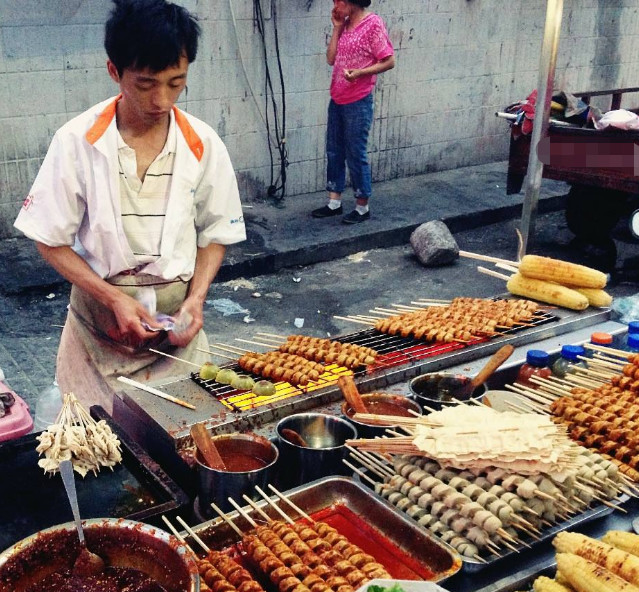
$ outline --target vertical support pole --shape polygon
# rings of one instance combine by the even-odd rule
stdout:
[[[547,4],[543,43],[541,52],[537,92],[537,97],[527,172],[525,193],[520,226],[522,237],[522,255],[526,253],[530,234],[534,232],[534,224],[536,215],[543,170],[543,164],[539,159],[537,151],[540,138],[547,133],[553,87],[556,61],[563,9],[563,0],[548,0]]]

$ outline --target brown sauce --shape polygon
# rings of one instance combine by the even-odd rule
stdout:
[[[402,417],[412,417],[412,415],[408,410],[408,409],[400,405],[386,401],[365,401],[368,413],[378,415],[384,415]],[[353,409],[349,409],[348,415],[352,417],[354,413]]]
[[[245,472],[263,468],[267,463],[262,459],[249,454],[238,452],[232,452],[234,453],[221,454],[225,465],[228,472]]]
[[[166,592],[166,589],[149,576],[138,570],[127,568],[107,567],[101,574],[92,576],[81,576],[74,574],[71,570],[54,572],[36,584],[28,588],[27,592],[155,592]]]

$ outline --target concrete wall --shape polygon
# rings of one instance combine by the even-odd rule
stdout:
[[[375,92],[375,119],[370,145],[373,174],[376,181],[499,160],[507,158],[508,124],[494,116],[495,111],[526,96],[536,85],[546,6],[545,0],[373,0],[372,8],[384,17],[397,53],[397,68],[381,76]],[[102,42],[103,24],[111,4],[108,0],[0,0],[0,237],[14,235],[11,225],[57,127],[90,105],[118,92],[106,72]],[[181,99],[181,106],[211,124],[225,140],[236,168],[244,202],[263,198],[272,178],[264,121],[264,58],[250,0],[180,0],[199,16],[203,30],[200,54],[190,70],[188,90]],[[324,135],[330,71],[323,56],[330,33],[331,0],[261,0],[266,19],[268,62],[276,91],[280,117],[282,105],[273,37],[274,23],[277,27],[286,92],[286,135],[289,161],[287,195],[321,190],[324,185]],[[639,85],[639,0],[565,0],[555,85],[573,92]]]

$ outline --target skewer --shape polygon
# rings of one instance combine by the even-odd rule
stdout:
[[[265,512],[250,498],[245,494],[242,495],[243,499],[250,505],[252,509],[262,517],[267,523],[272,521],[272,518]]]
[[[227,497],[228,500],[234,507],[237,511],[253,528],[257,528],[258,525],[236,501],[231,497]]]
[[[168,519],[163,513],[161,518],[173,534],[180,542],[184,543],[191,552],[196,555],[195,551],[193,549],[186,541],[179,531],[177,529]]]
[[[594,350],[600,352],[604,353],[608,353],[628,360],[631,355],[629,352],[609,347],[604,347],[589,343],[584,343],[585,348]]]
[[[362,478],[370,482],[374,487],[380,484],[365,473],[356,467],[347,460],[343,458],[342,462]]]
[[[283,336],[281,335],[263,332],[259,332],[256,334],[262,336],[273,337],[282,340],[286,340],[287,338],[287,336]]]
[[[117,380],[166,400],[190,409],[195,410],[195,406],[183,400],[167,394],[155,388],[128,378],[124,376],[119,376]]]
[[[201,348],[196,347],[195,349],[198,351],[209,354],[209,355],[213,355],[227,359],[232,360],[237,360],[237,357],[230,356],[216,352],[207,349]]]
[[[227,514],[220,509],[214,502],[211,502],[210,505],[218,514],[240,537],[240,538],[244,536],[244,534],[234,522],[229,518]]]
[[[298,506],[287,497],[285,496],[274,487],[270,484],[268,484],[269,489],[275,493],[278,497],[289,505],[295,510],[304,518],[308,520],[309,522],[314,523],[316,522],[312,517],[305,512]]]
[[[243,339],[239,338],[235,338],[235,342],[236,341],[253,345],[257,345],[263,347],[271,347],[270,344],[267,344],[259,342]]]
[[[209,347],[219,348],[221,351],[225,351],[231,353],[244,354],[251,350],[244,348],[240,348],[225,344],[219,343],[215,343],[213,344],[209,344]]]
[[[515,267],[518,267],[519,263],[515,261],[511,261],[495,257],[488,256],[475,253],[463,250],[459,250],[459,256],[479,260],[494,263],[501,263]]]
[[[372,323],[355,319],[348,317],[346,317],[335,315],[334,314],[333,318],[336,319],[348,321],[357,323],[369,326],[369,327],[374,325],[374,323]]]
[[[512,265],[500,262],[498,262],[494,265],[498,268],[503,269],[512,273],[517,273],[518,269]]]
[[[614,362],[601,358],[589,358],[585,356],[577,356],[577,358],[588,363],[591,365],[601,366],[609,368],[615,371],[619,371],[624,366],[623,362]]]
[[[412,304],[427,303],[428,303],[450,304],[452,302],[451,299],[446,299],[426,298],[422,298],[417,302],[411,302]]]
[[[200,366],[202,365],[174,356],[169,354],[149,347],[149,351],[169,358],[182,362],[186,364],[189,364],[198,368],[202,367]]]
[[[176,516],[176,520],[182,525],[189,534],[202,548],[206,553],[210,553],[210,548],[204,542],[192,529],[180,516]]]
[[[258,492],[269,505],[287,522],[290,524],[294,524],[294,520],[283,511],[257,484],[255,488]]]
[[[489,275],[505,281],[509,281],[510,277],[492,270],[486,268],[478,265],[477,270],[478,271],[487,275]]]

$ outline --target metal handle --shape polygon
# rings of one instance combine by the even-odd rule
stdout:
[[[68,460],[60,461],[59,469],[72,511],[78,533],[79,540],[81,545],[85,545],[85,540],[81,522],[76,489],[72,462]]]

